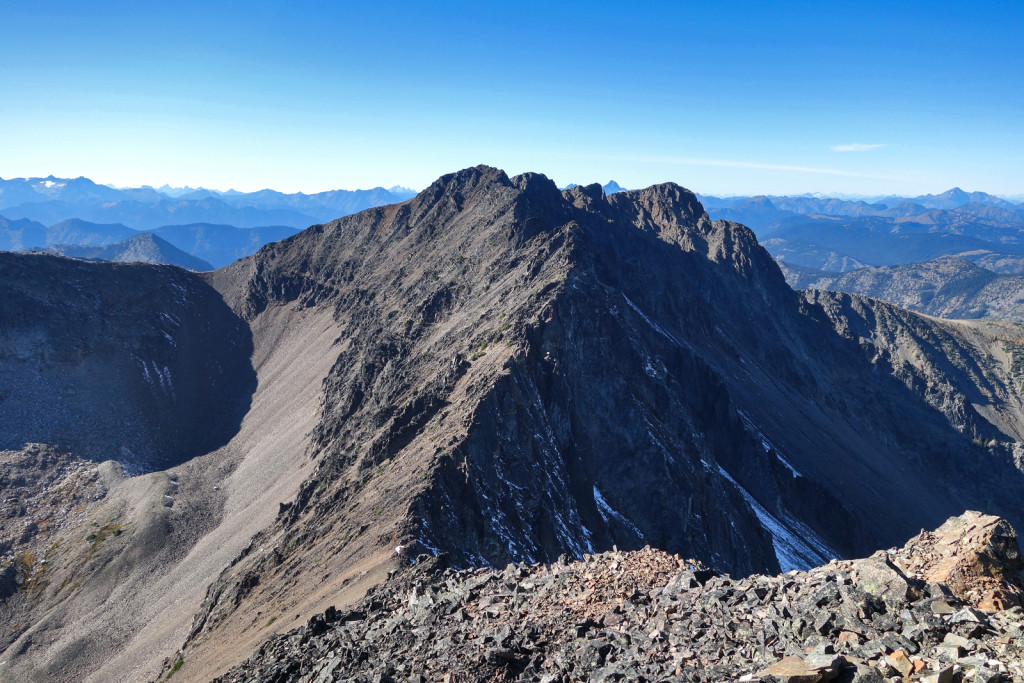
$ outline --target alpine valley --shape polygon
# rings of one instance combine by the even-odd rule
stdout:
[[[987,195],[910,197],[917,202],[784,202],[780,198],[706,199],[714,221],[695,194],[673,183],[636,190],[588,185],[562,189],[539,173],[509,176],[485,165],[441,177],[415,197],[372,198],[370,209],[341,194],[268,196],[274,203],[201,192],[171,197],[151,189],[111,200],[114,189],[67,181],[58,194],[41,201],[20,184],[2,186],[6,234],[42,233],[51,252],[0,253],[0,679],[5,681],[759,680],[1002,680],[1024,674],[1020,550],[1013,530],[1024,528],[1024,331],[1017,310],[1004,301],[1020,293],[1011,265],[1024,252],[1020,207]],[[160,226],[229,223],[243,229],[317,223],[236,260],[228,251],[196,252]],[[106,229],[95,252],[52,245],[74,243],[52,227]],[[122,262],[138,252],[174,255],[184,267]],[[188,214],[189,202],[215,204],[221,218]],[[85,196],[94,208],[66,216],[67,203]],[[133,228],[156,231],[139,244]],[[950,273],[974,273],[948,286]]]

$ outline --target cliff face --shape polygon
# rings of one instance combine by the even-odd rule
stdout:
[[[0,438],[0,448],[19,448],[26,442],[43,442],[70,449],[78,456],[97,461],[116,459],[134,473],[164,469],[219,447],[231,437],[248,408],[255,379],[250,362],[252,337],[246,324],[230,311],[216,291],[194,274],[166,266],[133,266],[92,263],[45,255],[0,253]]]
[[[1015,440],[983,410],[967,423],[946,407],[972,402],[979,374],[950,373],[939,402],[908,379],[908,367],[883,361],[864,342],[875,329],[896,358],[904,338],[865,312],[837,314],[827,301],[798,296],[747,228],[710,219],[692,193],[671,184],[606,196],[598,185],[560,192],[546,177],[479,167],[443,177],[413,199],[314,227],[201,278],[172,269],[43,260],[66,269],[47,277],[23,272],[25,323],[4,315],[3,343],[21,350],[34,335],[63,340],[45,349],[79,349],[80,356],[51,362],[23,350],[7,353],[18,372],[64,373],[46,385],[53,395],[78,365],[103,361],[97,376],[127,378],[111,388],[94,437],[71,430],[72,420],[5,437],[60,445],[102,459],[119,427],[147,405],[132,392],[169,392],[136,431],[147,468],[176,465],[168,475],[173,507],[159,516],[164,533],[146,537],[164,558],[119,565],[131,581],[160,581],[160,600],[118,594],[134,618],[110,647],[126,644],[116,661],[68,653],[74,627],[102,639],[86,608],[46,587],[33,597],[40,610],[59,602],[80,620],[49,616],[50,649],[29,646],[40,631],[24,632],[6,655],[22,673],[60,653],[65,667],[85,667],[99,681],[129,670],[155,672],[184,643],[182,676],[208,679],[244,658],[271,631],[292,627],[327,604],[351,600],[420,553],[443,553],[456,566],[534,562],[651,545],[738,575],[807,567],[889,546],[970,506],[1021,522],[1024,487],[1012,462],[978,436]],[[104,527],[129,521],[139,508],[141,479],[105,478]],[[221,379],[204,384],[183,404],[180,389],[185,368],[221,368],[233,392],[217,394]],[[46,406],[26,396],[3,404],[41,421]],[[142,537],[131,524],[107,549],[112,558]],[[57,302],[81,300],[76,326],[67,324]],[[197,333],[191,338],[163,328],[164,314]],[[66,292],[55,284],[80,271],[93,274]],[[79,400],[67,414],[84,423],[91,415]],[[166,381],[147,385],[143,366]]]

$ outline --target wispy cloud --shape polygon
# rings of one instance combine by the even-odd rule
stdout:
[[[739,168],[758,169],[863,178],[892,181],[907,181],[908,178],[863,173],[833,169],[766,163],[736,160],[690,157],[628,156],[601,156],[607,158],[643,163],[671,164],[701,166]]]
[[[885,147],[885,144],[873,144],[851,143],[853,144],[839,145],[830,147],[831,151],[838,152],[861,152],[870,151]]]

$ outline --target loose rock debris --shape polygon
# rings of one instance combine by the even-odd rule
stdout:
[[[331,681],[532,681],[542,683],[577,681],[759,681],[763,683],[876,683],[923,680],[931,683],[1024,681],[1024,616],[1020,550],[1014,530],[1003,520],[970,511],[910,540],[903,548],[880,551],[865,559],[836,561],[809,571],[734,579],[695,563],[648,548],[632,552],[612,552],[546,565],[510,565],[504,569],[446,569],[444,558],[423,558],[347,611],[330,608],[301,627],[268,640],[246,661],[216,681],[223,683],[238,681],[324,683]]]

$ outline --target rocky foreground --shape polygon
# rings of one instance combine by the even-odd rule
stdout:
[[[331,608],[289,633],[276,636],[217,682],[437,681],[656,681],[750,681],[799,683],[908,681],[951,682],[1024,681],[1024,622],[1021,555],[1015,531],[999,518],[968,511],[932,532],[923,531],[899,550],[880,551],[865,559],[832,562],[809,571],[736,580],[656,550],[605,553],[546,565],[510,565],[505,569],[451,570],[441,558],[423,558],[345,612]]]

